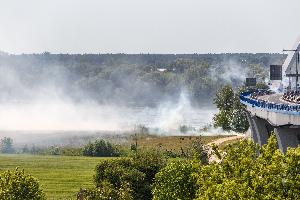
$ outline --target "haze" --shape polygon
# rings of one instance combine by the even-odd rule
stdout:
[[[7,1],[1,0],[0,15],[0,50],[15,54],[26,53],[38,53],[46,51],[53,53],[208,53],[231,52],[281,52],[282,48],[291,46],[300,32],[299,20],[300,16],[298,9],[300,5],[300,0],[242,0],[162,0],[153,0],[149,1],[139,0],[45,0],[31,0],[21,1],[13,0]]]

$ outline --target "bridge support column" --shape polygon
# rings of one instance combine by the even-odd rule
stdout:
[[[267,128],[267,124],[268,122],[266,120],[259,118],[255,116],[250,116],[252,115],[248,112],[246,112],[246,113],[250,127],[251,137],[255,143],[257,143],[261,146],[267,142],[269,136]]]
[[[250,136],[252,140],[256,143],[258,143],[258,139],[257,136],[256,131],[253,120],[252,121],[252,117],[250,113],[246,111],[246,113],[245,111],[250,127],[249,126],[250,130]]]
[[[267,123],[264,119],[259,118],[255,116],[251,118],[254,122],[254,126],[257,136],[258,140],[258,144],[261,146],[267,143],[267,141],[269,137],[268,131],[267,129],[267,125],[268,121]]]
[[[279,128],[275,128],[275,133],[277,138],[278,144],[280,150],[285,153],[287,149],[287,147],[296,147],[299,145],[300,141],[300,128],[291,128],[277,127]]]

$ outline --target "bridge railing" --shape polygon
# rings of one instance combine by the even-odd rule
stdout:
[[[254,107],[265,109],[269,110],[273,112],[278,112],[290,114],[295,114],[300,115],[300,105],[294,105],[281,103],[277,103],[269,102],[264,100],[256,99],[251,98],[251,94],[254,92],[258,92],[259,91],[253,91],[253,92],[247,91],[246,92],[242,92],[240,95],[240,102],[243,104],[248,105]]]

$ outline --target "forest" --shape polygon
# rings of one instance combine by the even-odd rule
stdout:
[[[236,88],[243,84],[246,77],[257,77],[259,82],[268,83],[268,69],[270,64],[282,64],[286,56],[285,54],[269,54],[265,53],[253,54],[243,53],[245,54],[53,54],[46,52],[41,54],[27,54],[15,55],[4,53],[0,53],[0,101],[28,101],[47,93],[55,92],[57,94],[66,96],[76,102],[78,102],[88,99],[103,104],[122,104],[128,106],[132,105],[137,106],[155,106],[165,100],[177,101],[182,92],[187,93],[191,101],[195,105],[212,104],[211,102],[217,90],[223,86],[229,84]]]

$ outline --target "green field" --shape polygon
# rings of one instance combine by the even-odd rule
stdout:
[[[93,187],[93,178],[95,166],[102,159],[109,159],[107,158],[76,156],[57,156],[37,155],[15,154],[0,154],[0,172],[7,170],[13,170],[17,167],[32,175],[39,180],[42,188],[46,194],[48,199],[76,199],[76,194],[81,187],[84,188]],[[170,150],[177,152],[182,148],[184,149],[192,146],[193,141],[199,139],[199,137],[193,136],[164,136],[160,137],[156,136],[152,136],[139,139],[138,142],[139,148],[146,149]],[[200,138],[203,143],[207,143],[226,136],[205,136]]]
[[[1,172],[8,169],[12,170],[18,167],[21,169],[25,169],[25,172],[29,173],[38,179],[43,189],[46,193],[48,199],[76,199],[76,192],[78,192],[81,187],[85,188],[93,186],[93,181],[94,169],[99,160],[106,158],[75,157],[67,156],[46,156],[24,155],[6,155],[0,154],[0,168]]]

